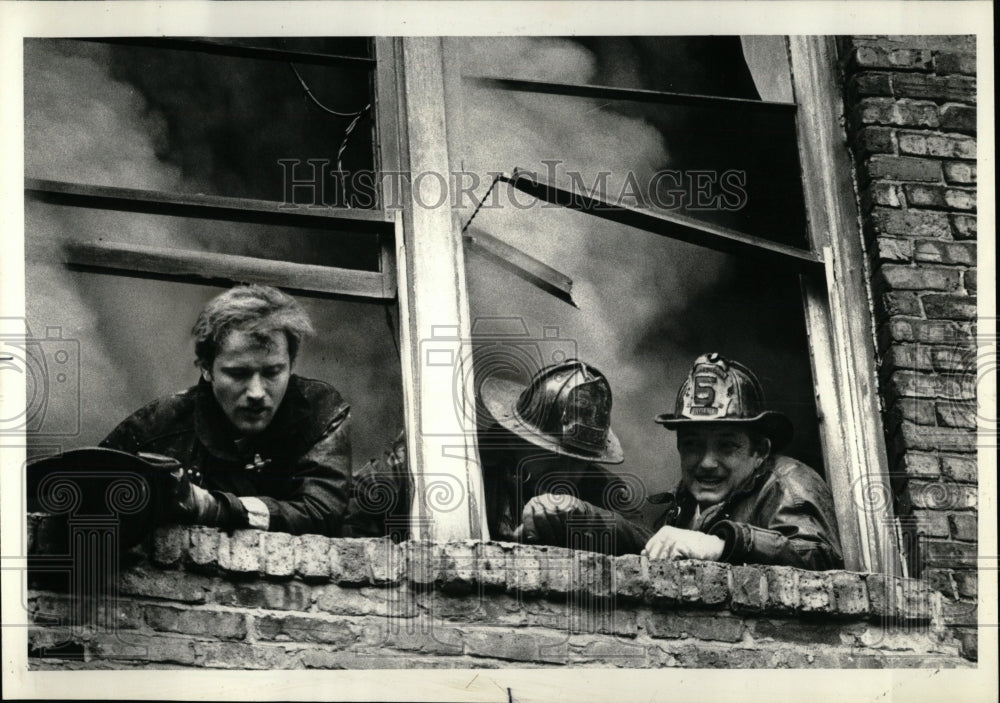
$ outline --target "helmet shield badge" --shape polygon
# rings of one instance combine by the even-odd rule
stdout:
[[[561,419],[561,434],[564,444],[570,447],[596,454],[604,450],[610,423],[610,393],[606,383],[601,384],[603,378],[577,385],[568,391]]]
[[[782,413],[765,410],[763,389],[755,374],[746,366],[715,353],[700,355],[696,360],[676,399],[674,413],[659,415],[655,420],[669,429],[676,429],[692,422],[723,422],[746,425],[750,429],[755,429],[771,439],[775,451],[792,440],[793,430],[790,420]]]
[[[713,420],[727,418],[743,418],[755,416],[762,411],[762,391],[756,378],[740,365],[713,354],[700,357],[696,362],[678,398],[676,415],[697,420]]]
[[[572,359],[540,369],[527,386],[496,377],[487,378],[482,385],[482,397],[487,410],[500,426],[525,440],[557,454],[600,463],[621,463],[624,459],[620,443],[611,428],[612,391],[606,377],[598,370],[579,360]]]

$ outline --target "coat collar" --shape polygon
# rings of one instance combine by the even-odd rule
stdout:
[[[770,455],[743,483],[729,495],[723,503],[722,513],[727,511],[729,507],[745,496],[755,493],[771,474],[775,461],[775,455]],[[651,496],[651,502],[662,503],[672,502],[679,518],[686,521],[694,514],[696,505],[694,498],[683,484],[679,483],[675,493],[664,493]]]
[[[259,435],[245,445],[242,452],[237,446],[232,426],[215,399],[209,382],[201,379],[196,387],[194,422],[196,435],[201,443],[211,454],[228,461],[240,461],[267,447],[271,454],[274,447],[287,447],[289,438],[296,438],[306,430],[304,420],[312,416],[311,407],[303,392],[300,377],[292,375],[282,402],[269,426]]]

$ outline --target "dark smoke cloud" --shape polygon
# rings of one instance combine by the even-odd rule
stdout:
[[[673,407],[674,395],[696,355],[713,349],[758,367],[776,403],[797,421],[808,458],[814,458],[815,420],[800,298],[794,277],[714,252],[625,228],[581,213],[546,206],[523,210],[507,206],[482,209],[473,224],[573,277],[578,311],[474,256],[467,257],[473,316],[513,316],[523,318],[533,335],[542,336],[545,327],[557,327],[579,356],[606,372],[615,394],[613,421],[627,458],[619,470],[639,475],[650,492],[672,489],[680,475],[672,435],[651,422],[654,416]],[[564,186],[567,171],[579,171],[589,185],[601,171],[610,171],[607,193],[618,193],[629,172],[642,184],[660,168],[744,168],[759,175],[774,157],[774,148],[753,143],[714,113],[573,98],[464,87],[460,111],[449,113],[449,125],[463,125],[462,149],[452,159],[485,178],[488,171],[510,171],[516,166],[545,173],[543,160],[558,159]],[[547,39],[517,37],[454,40],[466,73],[757,98],[757,94],[736,39],[667,41],[655,38]],[[697,216],[762,233],[773,232],[775,222],[794,220],[795,198],[773,193],[780,185],[761,178],[751,186],[747,212],[707,212]],[[783,196],[786,208],[773,205]]]
[[[792,415],[800,434],[794,452],[817,462],[816,424],[800,299],[793,276],[560,208],[502,208],[483,208],[474,224],[572,276],[578,311],[473,255],[466,258],[473,316],[521,316],[537,338],[546,327],[558,328],[563,348],[605,371],[615,391],[614,424],[626,451],[624,470],[640,475],[651,492],[672,488],[679,474],[672,435],[654,425],[651,418],[673,406],[674,394],[695,355],[713,349],[748,362],[759,371],[776,406]],[[307,103],[288,66],[72,42],[26,41],[26,175],[90,183],[273,199],[282,199],[280,158],[335,158],[346,122],[320,113]],[[69,272],[59,264],[62,244],[71,239],[109,239],[301,260],[303,255],[334,263],[344,250],[298,232],[201,221],[78,210],[28,202],[26,236],[29,322],[35,330],[54,325],[81,342],[84,420],[80,443],[93,443],[138,405],[195,381],[188,330],[196,313],[217,288]],[[641,181],[662,168],[744,168],[750,175],[746,208],[697,215],[775,239],[801,232],[801,191],[789,127],[756,117],[536,95],[465,88],[461,106],[449,105],[448,128],[458,133],[452,162],[484,177],[519,166],[544,171],[543,158],[560,160],[560,175],[576,169],[591,183],[597,173],[610,170],[609,191],[617,192],[629,171]],[[449,40],[470,73],[748,97],[758,96],[750,73],[738,63],[739,41],[733,38],[484,38]],[[298,371],[334,382],[354,406],[357,460],[379,453],[402,422],[399,361],[380,304],[305,299],[320,336],[306,348]],[[313,91],[336,110],[358,109],[367,97],[367,81],[349,73],[301,68]],[[345,155],[345,168],[371,167],[371,121],[362,119]]]
[[[29,40],[25,46],[25,139],[27,176],[93,184],[281,199],[281,172],[276,159],[335,157],[337,126],[325,123],[324,143],[300,143],[293,138],[317,119],[307,111],[295,78],[286,65],[278,75],[251,62],[238,71],[221,65],[209,76],[202,56],[193,65],[178,52],[141,52],[85,42]],[[267,256],[292,260],[303,255],[303,233],[286,229],[60,207],[29,201],[26,206],[27,314],[33,331],[60,326],[64,337],[79,340],[82,371],[82,433],[72,444],[94,444],[131,411],[156,397],[184,388],[196,380],[189,330],[198,311],[219,288],[67,271],[61,263],[64,242],[96,239]],[[305,347],[296,371],[334,383],[355,408],[355,457],[361,461],[380,452],[402,422],[399,362],[382,305],[349,301],[300,299],[313,317],[318,336]],[[336,264],[337,246],[322,246],[313,235],[315,261]],[[278,136],[297,124],[283,146]]]

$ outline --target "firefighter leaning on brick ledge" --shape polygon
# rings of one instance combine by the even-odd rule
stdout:
[[[46,501],[46,495],[36,495],[48,476],[75,471],[85,504],[102,502],[106,484],[86,477],[88,473],[144,474],[149,486],[149,500],[137,514],[122,514],[121,547],[136,545],[157,522],[177,522],[220,527],[227,530],[247,527],[298,534],[310,533],[339,536],[349,494],[351,462],[349,407],[334,387],[291,373],[302,338],[313,331],[307,314],[294,299],[273,287],[253,285],[235,287],[211,300],[202,311],[192,331],[201,382],[184,391],[154,401],[125,419],[97,447],[77,450],[33,463],[29,470],[29,507],[34,500]]]
[[[495,377],[484,380],[479,397],[486,412],[478,434],[488,526],[491,539],[569,547],[613,554],[638,553],[652,532],[640,523],[632,501],[641,493],[624,478],[599,465],[622,463],[624,456],[618,439],[611,429],[612,392],[605,376],[594,367],[574,359],[542,368],[527,385]],[[405,524],[408,518],[411,490],[402,434],[382,460],[373,460],[357,472],[345,531],[353,536],[378,536],[393,532],[390,523]]]
[[[791,440],[793,428],[789,419],[781,413],[764,410],[763,390],[755,374],[743,365],[714,353],[698,357],[676,399],[675,413],[658,415],[656,422],[677,433],[677,445],[681,457],[682,477],[676,495],[666,494],[651,497],[650,501],[669,505],[657,524],[659,530],[649,539],[644,551],[652,558],[699,559],[741,563],[777,564],[817,570],[842,568],[843,564],[831,492],[820,476],[811,468],[794,459],[776,453]]]

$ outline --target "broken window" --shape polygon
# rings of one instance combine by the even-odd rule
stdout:
[[[570,38],[500,37],[446,40],[451,76],[450,112],[460,136],[452,138],[452,165],[469,187],[457,190],[467,238],[492,243],[492,250],[479,257],[472,246],[466,261],[477,370],[525,379],[533,369],[503,362],[513,356],[500,350],[500,327],[517,328],[508,345],[515,348],[533,344],[539,366],[574,355],[604,370],[615,393],[613,422],[625,448],[626,463],[616,469],[640,480],[647,494],[675,488],[680,472],[670,438],[651,421],[656,414],[668,410],[692,360],[702,352],[717,351],[748,364],[761,376],[771,406],[791,416],[797,432],[789,452],[827,476],[836,496],[848,562],[854,569],[880,564],[872,555],[893,538],[889,521],[860,537],[857,492],[863,482],[883,479],[840,471],[844,427],[820,423],[821,412],[848,404],[831,384],[829,287],[831,255],[822,238],[837,234],[808,228],[806,188],[813,177],[799,155],[817,149],[794,102],[786,41],[782,38],[684,38],[662,37]],[[803,89],[805,63],[796,86],[811,111],[815,97]],[[516,277],[496,273],[496,264],[505,265]],[[880,436],[867,438],[877,448]]]
[[[677,483],[670,438],[651,419],[672,405],[676,389],[696,354],[714,349],[745,361],[761,375],[773,406],[794,418],[798,437],[790,452],[825,473],[834,491],[848,566],[879,569],[891,561],[892,513],[866,510],[860,496],[884,479],[884,448],[872,383],[871,343],[852,200],[835,183],[850,167],[840,160],[833,44],[822,38],[661,37],[416,39],[144,39],[26,42],[26,189],[29,322],[107,346],[79,351],[90,384],[125,373],[111,354],[146,345],[134,358],[143,369],[161,353],[147,330],[184,336],[179,320],[210,295],[208,286],[242,279],[275,282],[313,298],[322,337],[301,364],[339,387],[355,407],[355,454],[359,461],[382,452],[400,425],[390,419],[403,406],[416,505],[414,534],[442,539],[484,536],[476,438],[475,387],[487,367],[525,380],[539,366],[575,355],[607,373],[616,396],[612,420],[626,447],[626,466],[651,493]],[[176,388],[179,351],[167,349],[173,365],[125,392],[129,402],[108,400],[87,407],[78,437],[95,439],[142,399]],[[87,399],[122,391],[90,387]]]
[[[304,348],[296,372],[332,382],[353,406],[355,453],[362,458],[379,454],[401,425],[402,398],[397,329],[395,215],[386,211],[377,171],[381,162],[375,106],[376,70],[373,40],[362,38],[211,39],[119,38],[95,40],[25,40],[25,232],[28,330],[32,338],[48,330],[76,344],[78,372],[67,394],[79,417],[73,432],[30,435],[36,444],[94,445],[120,420],[145,403],[195,380],[189,331],[197,312],[220,289],[241,281],[276,285],[296,294],[311,315],[318,334]]]

